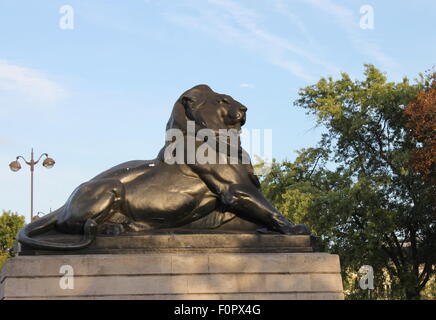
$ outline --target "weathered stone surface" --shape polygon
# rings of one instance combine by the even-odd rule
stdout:
[[[239,299],[243,300],[268,299],[343,299],[339,260],[337,256],[321,253],[249,253],[195,254],[162,253],[156,254],[103,255],[21,256],[8,260],[3,269],[0,280],[0,293],[4,299],[192,299]],[[74,273],[74,289],[61,289],[60,282],[64,275],[60,273],[60,268],[65,265],[72,266]]]
[[[255,252],[312,252],[313,237],[306,235],[296,236],[277,234],[233,233],[194,233],[181,234],[167,233],[155,234],[141,234],[123,235],[114,237],[108,236],[99,236],[91,246],[85,249],[74,251],[64,251],[66,252],[37,250],[23,246],[21,248],[20,255],[57,255],[61,254],[68,255],[73,254],[77,255],[86,254],[128,254],[151,253],[235,253],[240,252],[244,253]],[[58,242],[77,242],[81,236],[69,235],[57,235],[47,235],[43,237],[34,237],[42,240]]]
[[[344,298],[343,293],[272,293],[262,294],[243,293],[239,294],[177,294],[155,295],[127,295],[119,296],[113,295],[85,297],[57,297],[56,300],[137,300],[246,300],[250,301],[257,300],[343,300]],[[41,297],[40,300],[52,299],[53,298]],[[20,298],[20,300],[29,300],[34,298]]]

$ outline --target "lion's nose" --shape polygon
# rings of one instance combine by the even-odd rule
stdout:
[[[245,112],[249,109],[246,108],[248,107],[242,106],[240,107],[240,111]]]

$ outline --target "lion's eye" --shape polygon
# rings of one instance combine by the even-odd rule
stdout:
[[[219,103],[224,104],[229,104],[231,103],[227,100],[229,99],[224,98],[220,100]]]

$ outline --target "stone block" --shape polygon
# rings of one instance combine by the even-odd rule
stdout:
[[[7,261],[1,274],[0,293],[2,299],[188,299],[231,299],[245,300],[270,299],[343,299],[339,260],[337,256],[321,253],[225,253],[195,254],[162,253],[158,254],[135,254],[44,256],[18,256]],[[74,289],[62,289],[60,284],[65,275],[61,272],[61,267],[66,265],[71,266],[74,273]]]

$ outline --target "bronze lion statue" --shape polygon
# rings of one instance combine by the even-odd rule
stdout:
[[[199,85],[183,93],[176,102],[167,125],[167,133],[175,130],[180,132],[183,142],[180,149],[170,147],[174,139],[167,139],[166,143],[155,160],[147,161],[130,161],[111,168],[77,187],[63,206],[55,211],[25,226],[18,234],[18,241],[27,246],[39,249],[54,250],[74,250],[84,248],[92,243],[98,233],[117,235],[125,231],[135,232],[144,230],[167,229],[175,229],[190,226],[199,229],[215,229],[236,217],[256,224],[260,229],[287,234],[310,234],[306,225],[293,225],[262,195],[258,178],[254,173],[251,163],[241,163],[242,155],[246,154],[238,141],[235,148],[239,161],[227,163],[205,163],[195,160],[189,161],[190,152],[188,147],[189,131],[188,124],[194,123],[196,135],[202,129],[208,129],[210,134],[217,135],[221,129],[240,131],[246,120],[247,108],[227,95],[217,93],[205,85]],[[82,239],[75,243],[56,243],[33,238],[50,230],[70,234],[83,234]],[[169,163],[168,156],[178,157],[184,161]],[[201,142],[206,142],[196,139],[193,150],[197,152]],[[210,150],[218,150],[209,140]],[[219,149],[218,158],[223,158],[223,152]],[[233,147],[227,144],[224,149],[227,151]],[[224,158],[229,158],[226,151]]]

